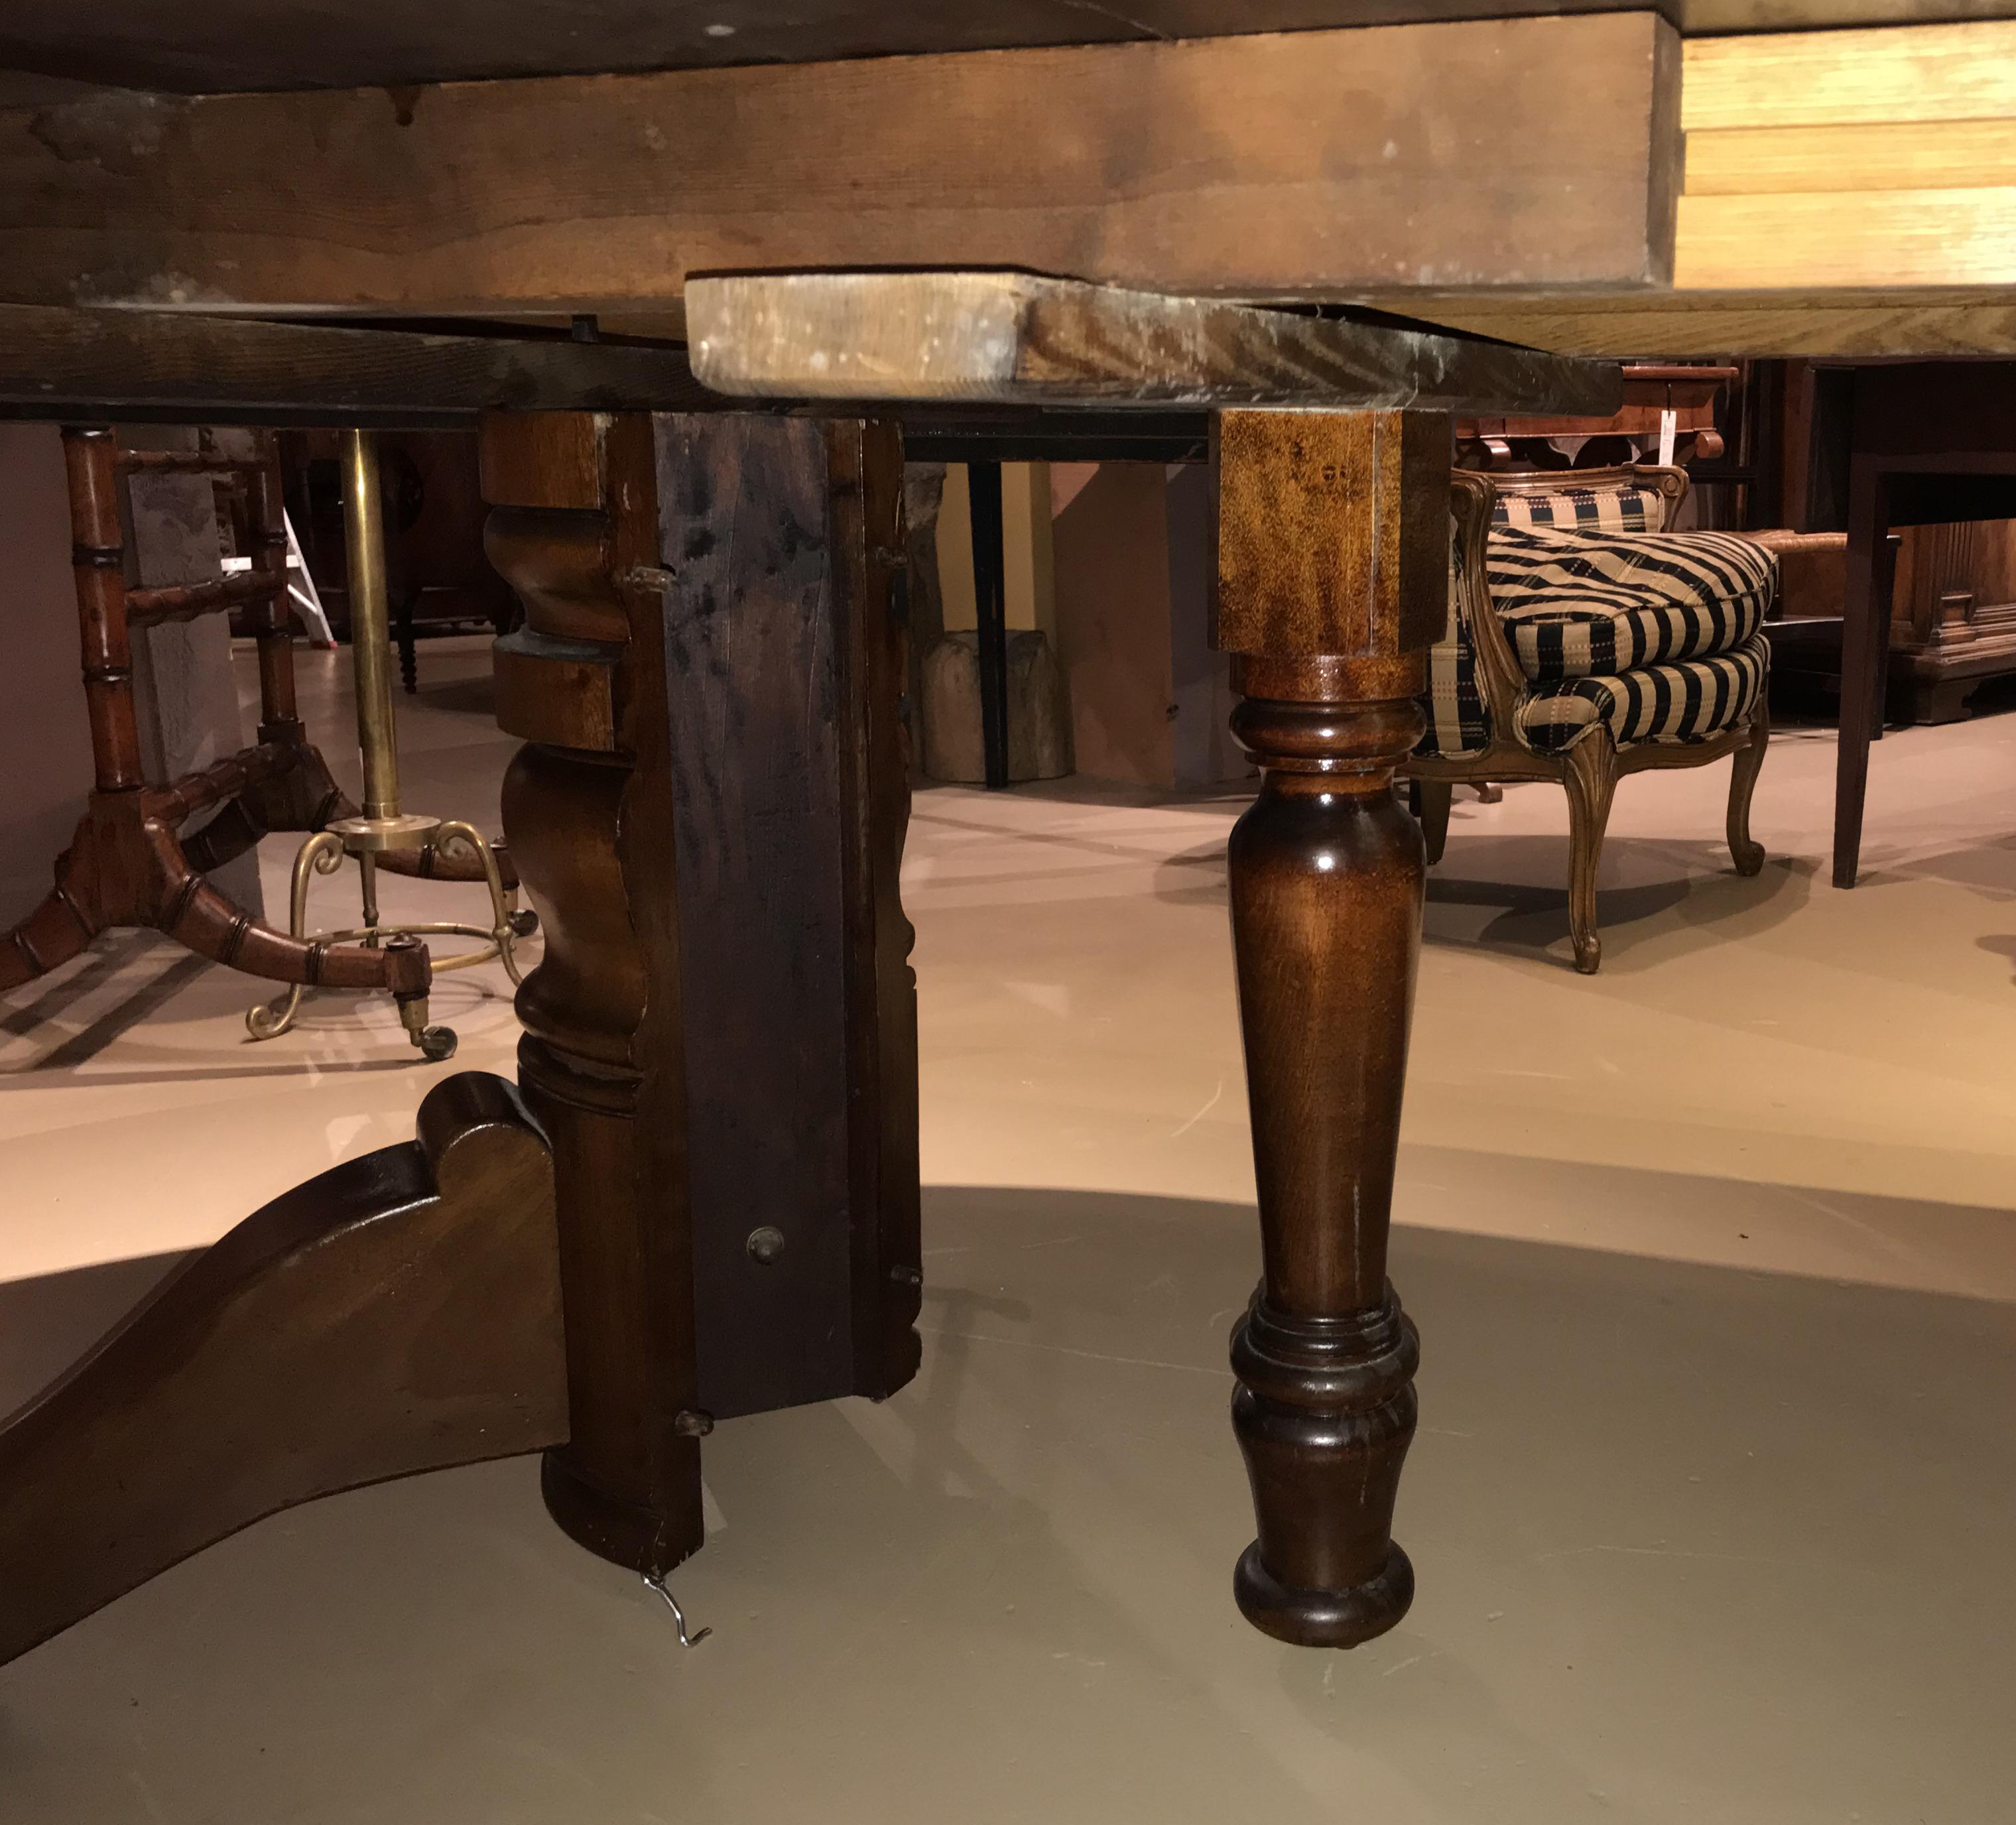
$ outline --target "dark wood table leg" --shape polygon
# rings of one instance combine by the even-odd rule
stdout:
[[[975,596],[977,671],[980,689],[985,784],[990,790],[1003,790],[1010,783],[1009,758],[1009,673],[1005,594],[1005,544],[1001,463],[976,459],[967,463],[969,520]]]
[[[282,1196],[183,1265],[70,1373],[0,1426],[0,1661],[12,1658],[176,1562],[268,1514],[310,1499],[409,1473],[538,1449],[566,1436],[566,1397],[551,1160],[511,1087],[495,1077],[468,1073],[437,1085],[419,1108],[417,1139],[337,1167]]]
[[[1845,599],[1832,877],[1835,887],[1853,887],[1857,880],[1870,741],[1881,715],[1884,671],[1887,661],[1887,617],[1883,614],[1882,567],[1885,561],[1889,513],[1888,476],[1867,458],[1857,456],[1851,470],[1846,585]]]
[[[490,556],[525,603],[526,625],[498,646],[499,720],[527,741],[506,778],[503,813],[509,841],[547,933],[544,958],[520,992],[521,1082],[555,1149],[569,1358],[570,1436],[545,1464],[547,1503],[571,1538],[612,1561],[657,1576],[701,1546],[700,1441],[718,1419],[847,1393],[887,1394],[915,1372],[919,1272],[913,979],[895,884],[909,794],[901,704],[907,669],[895,605],[901,562],[901,448],[892,430],[855,423],[722,415],[499,415],[484,423],[481,456]]]
[[[1423,898],[1423,839],[1394,789],[1395,772],[1421,736],[1425,650],[1442,623],[1448,563],[1450,421],[1440,413],[1370,412],[1322,415],[1242,412],[1223,415],[1215,434],[1219,577],[1218,643],[1233,654],[1234,733],[1263,772],[1262,790],[1229,842],[1233,922],[1262,1235],[1263,1279],[1233,1337],[1233,1425],[1249,1468],[1259,1535],[1238,1563],[1234,1592],[1247,1618],[1266,1632],[1300,1645],[1352,1646],[1392,1628],[1412,1601],[1413,1571],[1390,1533],[1400,1468],[1415,1427],[1417,1339],[1386,1279],[1386,1247]]]
[[[890,427],[745,416],[554,414],[494,419],[483,438],[491,554],[527,603],[527,628],[499,647],[499,719],[528,740],[507,776],[504,815],[549,932],[544,959],[520,992],[524,1096],[493,1078],[450,1078],[421,1107],[419,1142],[338,1168],[281,1198],[179,1272],[96,1353],[0,1429],[0,1564],[37,1572],[0,1578],[0,1660],[21,1651],[185,1556],[276,1508],[383,1477],[541,1449],[548,1506],[571,1536],[614,1562],[660,1575],[700,1545],[700,1441],[717,1418],[846,1394],[888,1395],[916,1369],[919,1259],[914,986],[897,881],[908,803],[900,441]]]

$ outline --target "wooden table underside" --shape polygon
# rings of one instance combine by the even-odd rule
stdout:
[[[715,398],[712,410],[491,412],[481,422],[488,549],[527,609],[496,654],[499,721],[524,742],[504,786],[506,834],[547,938],[520,995],[520,1085],[457,1078],[429,1096],[416,1139],[311,1180],[199,1257],[70,1375],[0,1429],[0,1562],[42,1574],[0,1581],[0,1658],[20,1651],[187,1553],[281,1506],[391,1474],[538,1448],[552,1514],[590,1550],[657,1576],[701,1545],[700,1441],[718,1420],[812,1399],[894,1393],[916,1369],[920,1290],[914,984],[897,883],[909,793],[900,401],[792,409]],[[1614,410],[1615,369],[1484,345],[1016,279],[862,279],[875,318],[938,314],[931,376],[884,373],[882,391],[1005,400],[1173,398],[1208,412],[1218,508],[1218,635],[1246,700],[1233,724],[1265,781],[1230,842],[1233,915],[1260,1190],[1265,1276],[1234,1339],[1235,1420],[1260,1523],[1236,1583],[1246,1614],[1284,1640],[1348,1646],[1393,1625],[1412,1596],[1412,1569],[1389,1535],[1401,1462],[1414,1427],[1415,1337],[1385,1280],[1384,1254],[1422,894],[1422,845],[1391,783],[1422,727],[1415,700],[1443,614],[1453,410]],[[707,321],[710,370],[757,392],[793,390],[796,362],[860,305],[848,281],[823,277],[797,290],[723,286]],[[406,387],[463,409],[496,387],[603,385],[604,351],[561,341],[477,372],[458,347],[393,348]],[[246,326],[243,374],[214,344],[219,388],[282,387],[275,354],[352,333]],[[664,354],[640,390],[691,384]],[[128,369],[105,383],[130,399],[155,384]],[[75,347],[16,313],[35,347]]]
[[[272,365],[240,376],[237,397],[268,418],[538,405],[485,421],[494,555],[527,606],[527,628],[499,650],[499,718],[526,741],[506,786],[506,833],[548,936],[523,995],[522,1096],[493,1079],[450,1079],[422,1107],[418,1139],[310,1181],[205,1254],[70,1377],[0,1430],[0,1564],[46,1571],[0,1582],[0,1657],[19,1652],[185,1554],[286,1503],[428,1466],[543,1449],[548,1503],[574,1538],[617,1563],[660,1574],[700,1545],[700,1442],[718,1419],[799,1400],[892,1391],[915,1368],[918,1288],[913,990],[895,881],[907,802],[898,507],[905,409],[726,409],[653,351],[590,344],[571,398],[556,350],[461,362],[441,398],[403,386],[434,358],[409,337],[374,394],[339,355],[307,384]],[[687,275],[715,268],[1013,265],[1171,291],[1373,304],[1564,350],[1675,355],[2016,350],[1995,186],[1929,210],[1903,286],[1857,292],[1852,261],[1798,264],[1826,243],[1759,232],[1771,171],[1862,155],[1884,114],[1766,123],[1794,135],[1842,124],[1849,139],[1716,142],[1712,189],[1694,189],[1680,137],[1687,109],[1757,86],[1650,12],[1088,45],[1079,23],[983,39],[1039,49],[438,85],[448,68],[353,70],[356,91],[302,95],[38,95],[0,122],[0,294],[21,304],[167,305],[191,313],[226,365],[275,333],[202,313],[540,319],[683,338]],[[1189,399],[1208,426],[1217,499],[1218,633],[1244,700],[1233,722],[1264,783],[1230,841],[1231,900],[1262,1219],[1264,1277],[1234,1339],[1235,1416],[1259,1522],[1236,1582],[1247,1615],[1288,1640],[1347,1645],[1392,1625],[1413,1589],[1390,1520],[1414,1413],[1415,1337],[1384,1280],[1384,1251],[1420,909],[1421,845],[1390,785],[1418,734],[1424,652],[1445,616],[1449,412],[1614,410],[1541,393],[1406,403],[1332,384],[1328,394]],[[146,334],[96,317],[41,331],[0,310],[0,342],[40,335],[81,391],[0,376],[10,410],[88,398],[200,417],[200,376],[153,373]],[[1917,96],[1953,91],[1959,121],[2016,115],[1978,40],[1911,41]],[[1685,264],[1685,222],[1724,216],[1782,260],[1766,275]],[[1815,214],[1846,242],[1898,214],[1837,189]],[[1838,96],[1856,85],[1779,72],[1769,92]],[[1933,134],[1928,167],[1996,141]],[[1746,23],[1728,6],[1692,8],[1682,23]],[[67,27],[47,11],[25,28],[59,45]],[[1229,28],[1201,0],[1184,30]]]

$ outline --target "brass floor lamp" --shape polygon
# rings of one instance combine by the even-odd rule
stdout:
[[[364,786],[362,815],[334,820],[304,841],[293,866],[290,930],[305,939],[308,888],[313,875],[337,873],[347,855],[356,858],[359,869],[363,923],[355,929],[317,934],[320,941],[415,945],[433,935],[461,935],[484,941],[477,948],[433,962],[435,975],[500,959],[514,984],[521,979],[514,952],[516,941],[536,929],[535,916],[516,907],[516,888],[504,885],[492,848],[470,823],[403,811],[401,805],[390,664],[390,641],[379,461],[374,433],[355,429],[344,434],[346,542],[355,700]],[[445,921],[381,924],[377,902],[377,861],[385,853],[427,848],[467,848],[482,863],[494,917],[489,927]],[[401,999],[401,1018],[413,1044],[431,1061],[452,1056],[457,1042],[452,1029],[430,1024],[424,997]],[[296,984],[277,998],[249,1010],[246,1024],[255,1040],[275,1038],[292,1028],[304,991]]]

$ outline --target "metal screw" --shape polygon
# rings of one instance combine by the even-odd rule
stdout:
[[[889,1277],[893,1283],[907,1287],[917,1287],[921,1285],[921,1273],[917,1268],[905,1265],[898,1265],[891,1269]]]
[[[759,1265],[767,1266],[773,1264],[781,1257],[786,1245],[786,1238],[779,1229],[766,1224],[751,1232],[747,1240],[746,1246],[748,1254]]]

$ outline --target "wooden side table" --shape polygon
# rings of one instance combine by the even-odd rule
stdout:
[[[1580,458],[1572,462],[1550,449],[1550,440],[1561,437],[1622,437],[1643,447],[1638,459],[1684,466],[1695,459],[1712,459],[1723,454],[1724,441],[1715,421],[1715,408],[1723,389],[1739,378],[1739,369],[1728,365],[1636,362],[1622,365],[1624,401],[1618,412],[1597,419],[1561,416],[1460,419],[1456,428],[1458,467],[1484,470],[1525,467],[1586,467]]]
[[[1891,595],[1886,577],[1888,535],[1894,527],[2016,518],[2016,363],[1994,361],[1952,361],[1870,365],[1856,369],[1852,385],[1848,557],[1833,861],[1834,885],[1852,887],[1857,880],[1870,743],[1880,729],[1890,635]]]

